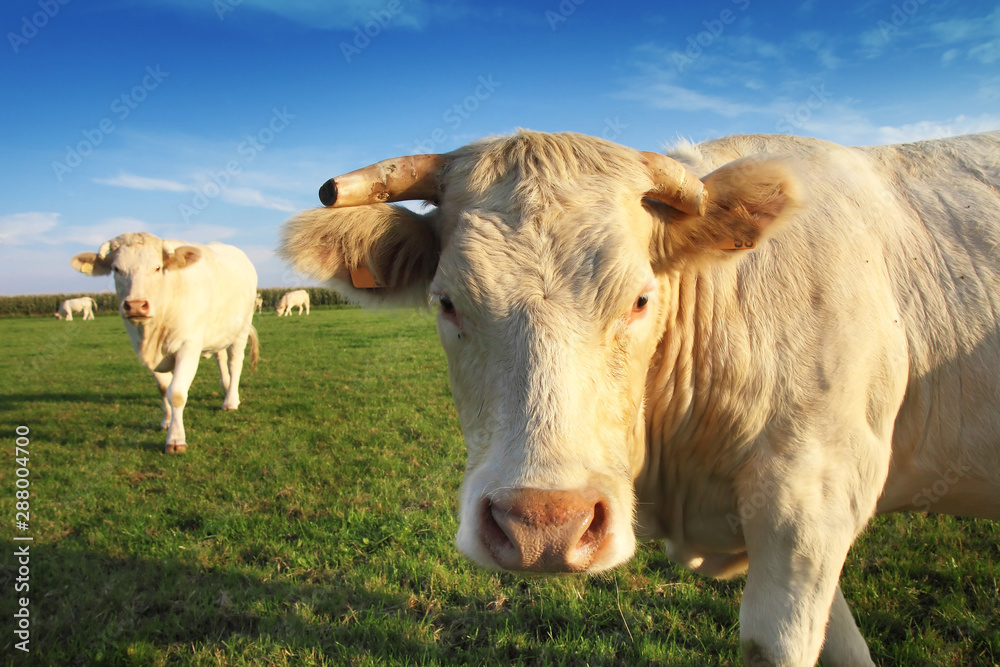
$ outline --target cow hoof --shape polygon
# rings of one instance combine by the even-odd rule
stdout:
[[[165,447],[164,453],[169,454],[181,454],[186,453],[187,449],[187,443],[168,443]]]
[[[223,411],[236,411],[238,408],[238,404],[234,406],[229,406],[224,404],[222,407]]]

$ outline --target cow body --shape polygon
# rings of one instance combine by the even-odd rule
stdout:
[[[203,245],[161,239],[145,233],[121,235],[104,244],[98,253],[80,253],[71,260],[74,268],[88,275],[105,275],[113,271],[123,320],[132,345],[142,362],[155,376],[163,401],[162,428],[167,429],[166,452],[171,453],[186,451],[187,445],[183,422],[183,408],[201,356],[216,356],[225,395],[223,410],[236,410],[240,404],[239,383],[247,340],[251,341],[251,361],[256,364],[258,347],[256,332],[252,326],[257,277],[254,267],[244,253],[235,247],[217,243]]]
[[[439,175],[440,206],[424,216],[381,204],[306,212],[286,225],[283,251],[297,266],[359,301],[394,303],[429,291],[439,305],[438,329],[468,451],[457,542],[461,551],[485,567],[540,571],[601,571],[626,561],[634,552],[635,534],[665,539],[669,556],[693,570],[718,578],[748,572],[740,613],[741,646],[748,664],[806,665],[822,656],[825,664],[870,664],[871,658],[836,582],[850,545],[874,513],[917,509],[1000,520],[1000,132],[896,146],[849,148],[817,140],[783,136],[737,136],[675,150],[673,157],[704,183],[709,201],[702,211],[685,213],[643,198],[657,189],[637,153],[591,137],[528,133],[471,144],[449,155]],[[358,291],[349,283],[350,268],[365,264],[386,288]]]
[[[94,320],[94,313],[97,309],[96,301],[91,297],[78,297],[80,298],[68,299],[63,301],[54,315],[57,319],[69,321],[73,321],[73,312],[80,312],[83,320]]]
[[[310,300],[309,293],[305,290],[292,290],[284,294],[279,300],[276,308],[277,316],[290,316],[293,308],[298,308],[298,315],[302,316],[303,308],[308,316],[310,308]]]

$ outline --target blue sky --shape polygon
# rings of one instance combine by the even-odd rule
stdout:
[[[777,9],[758,0],[713,0],[697,3],[608,2],[601,0],[477,3],[468,0],[360,0],[322,3],[293,0],[7,0],[2,6],[0,138],[0,294],[111,291],[110,278],[87,278],[70,269],[69,258],[123,232],[141,230],[190,242],[224,241],[244,249],[257,266],[262,288],[303,284],[274,254],[278,226],[295,211],[318,205],[317,188],[329,177],[398,154],[448,151],[479,137],[526,129],[585,132],[643,150],[657,150],[681,137],[697,141],[733,133],[792,133],[850,144],[892,143],[1000,128],[1000,3],[946,0],[888,0],[832,3],[802,2],[794,9]]]

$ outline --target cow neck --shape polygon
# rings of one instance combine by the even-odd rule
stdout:
[[[150,323],[138,329],[141,337],[139,355],[141,360],[149,369],[155,369],[167,354],[166,345],[171,330],[166,323],[173,321],[174,316],[168,304],[164,303],[162,307]]]
[[[747,400],[752,401],[750,335],[739,301],[735,265],[679,271],[667,279],[667,308],[663,336],[651,362],[646,385],[646,463],[635,485],[640,497],[652,495],[699,493],[690,486],[710,478],[714,483],[732,480],[745,459],[748,441],[762,429],[762,424],[750,423],[756,417],[747,414]]]

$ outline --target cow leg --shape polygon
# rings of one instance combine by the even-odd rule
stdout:
[[[824,640],[841,568],[848,546],[831,540],[813,541],[816,536],[805,535],[786,525],[772,533],[770,540],[775,548],[760,545],[748,550],[749,562],[748,574],[740,609],[740,640],[745,664],[784,667],[814,665],[819,657]]]
[[[216,353],[220,376],[221,385],[224,393],[228,393],[231,383],[227,351],[224,349]]]
[[[249,332],[240,335],[228,349],[228,359],[230,383],[223,406],[223,410],[237,410],[240,404],[239,391],[239,382],[241,375],[243,362],[245,354],[245,349]]]
[[[176,354],[172,380],[167,389],[166,396],[172,409],[172,416],[168,430],[165,448],[165,453],[182,453],[186,451],[187,446],[183,422],[183,411],[186,403],[188,392],[196,373],[200,359],[201,345],[186,342]]]
[[[169,401],[167,398],[167,390],[171,382],[172,376],[171,372],[162,373],[154,371],[153,374],[156,380],[161,395],[163,410],[163,417],[161,423],[161,430],[168,429],[171,422],[172,414],[172,409]]]
[[[826,632],[826,638],[821,655],[822,662],[825,667],[874,665],[866,642],[861,634],[838,584],[830,613],[830,617]]]
[[[311,304],[307,303],[305,305],[305,311],[306,315],[309,315],[310,313],[310,305]]]
[[[766,502],[742,522],[749,561],[748,574],[740,609],[740,638],[745,663],[778,666],[815,665],[823,647],[829,620],[833,620],[827,652],[833,659],[847,659],[864,640],[846,625],[851,615],[842,598],[837,599],[839,577],[850,546],[874,510],[880,484],[871,460],[846,464],[852,453],[828,447],[839,454],[839,460],[825,460],[814,449],[807,453],[807,446],[798,446],[802,461],[786,460],[769,470],[762,470],[748,497],[765,498]],[[868,469],[873,477],[861,477],[859,472]]]

